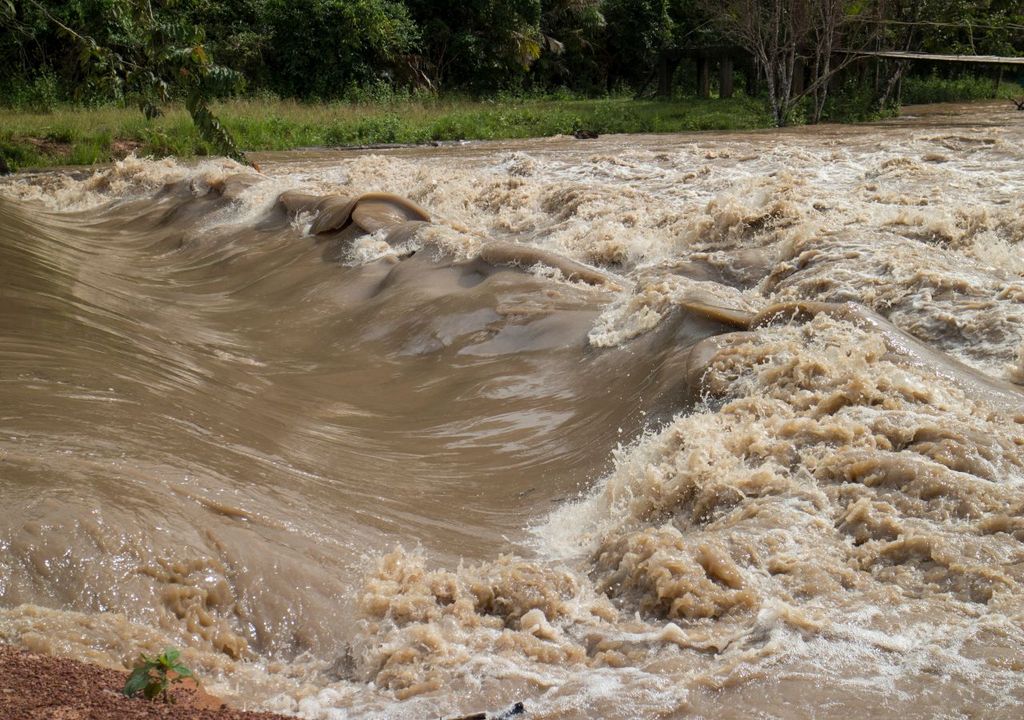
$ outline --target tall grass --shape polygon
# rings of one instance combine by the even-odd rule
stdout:
[[[274,99],[234,100],[216,104],[214,109],[245,151],[285,150],[300,147],[422,143],[433,141],[510,139],[577,133],[652,133],[718,129],[729,130],[765,127],[771,122],[760,101],[741,98],[726,100],[687,99],[668,101],[652,101],[613,97],[600,99],[505,98],[490,100],[419,98],[322,104],[310,104]],[[66,105],[53,112],[0,110],[0,154],[18,166],[108,162],[126,143],[145,155],[190,157],[209,153],[184,110],[170,107],[162,117],[147,122],[136,109],[111,107],[87,108]]]

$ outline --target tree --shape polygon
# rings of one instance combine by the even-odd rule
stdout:
[[[270,87],[270,78],[267,57],[274,47],[267,20],[267,0],[190,0],[187,5],[189,22],[204,28],[207,51],[217,58],[218,62],[237,71],[245,77],[247,88]]]
[[[209,105],[211,97],[241,89],[243,78],[237,73],[213,62],[205,47],[203,30],[188,21],[179,0],[165,0],[162,4],[145,0],[90,0],[61,6],[65,21],[38,0],[26,0],[34,13],[62,36],[66,47],[77,48],[77,58],[83,81],[80,88],[108,97],[136,104],[148,118],[159,116],[162,105],[176,99],[183,102],[201,136],[219,153],[242,162],[247,162],[231,136],[211,111]],[[96,32],[75,29],[69,23],[76,14],[86,24],[92,25]]]
[[[540,28],[542,51],[532,69],[533,81],[545,88],[560,85],[590,90],[603,89],[605,82],[605,73],[599,54],[606,23],[602,10],[602,0],[543,0]]]
[[[865,33],[860,21],[866,17],[868,5],[861,0],[726,0],[716,15],[724,33],[751,54],[761,71],[766,84],[771,112],[777,126],[785,125],[794,106],[806,96],[812,95],[814,100],[812,121],[820,119],[828,91],[828,83],[834,75],[855,59],[855,53],[847,52],[839,61],[835,60],[834,51],[843,43],[848,51],[864,48],[874,34],[871,28]],[[810,72],[808,83],[803,83],[805,70]]]
[[[369,85],[379,80],[389,80],[399,59],[413,48],[418,39],[418,31],[404,4],[393,0],[267,0],[263,10],[263,17],[269,32],[268,50],[264,54],[273,87],[280,93],[306,98],[329,99],[338,97],[354,87]]]
[[[673,20],[671,16],[669,0],[605,0],[604,13],[607,20],[607,38],[606,45],[609,58],[609,82],[613,85],[625,83],[637,86],[651,78],[653,70],[658,68],[671,44],[673,36]]]
[[[541,0],[407,0],[408,9],[422,32],[418,52],[409,60],[416,64],[417,72],[435,91],[448,87],[458,87],[480,92],[489,92],[518,86],[544,47],[541,31]]]

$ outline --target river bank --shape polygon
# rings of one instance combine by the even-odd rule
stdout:
[[[176,689],[172,693],[176,701],[172,704],[126,697],[121,694],[127,673],[65,658],[34,654],[0,643],[0,717],[10,720],[45,718],[105,718],[109,720],[147,720],[151,718],[202,720],[284,720],[285,716],[273,713],[241,711],[227,707],[214,697],[195,687]]]
[[[567,135],[666,133],[714,130],[748,130],[773,126],[762,98],[687,98],[640,100],[625,95],[601,98],[526,98],[472,99],[453,97],[352,102],[308,103],[272,98],[233,100],[214,104],[214,110],[245,152],[389,145],[417,145],[468,140],[510,140]],[[211,148],[202,140],[182,107],[170,105],[160,117],[148,121],[136,107],[59,105],[51,108],[3,107],[0,102],[0,173],[22,169],[98,164],[121,159],[130,154],[157,158],[174,156],[185,159],[210,155]],[[982,80],[909,79],[903,95],[905,104],[1006,101],[1024,92],[1016,83],[1005,83],[995,90]],[[876,117],[841,102],[831,113],[831,121],[853,122]]]
[[[773,123],[760,98],[709,99],[637,100],[625,96],[594,99],[434,99],[382,102],[309,104],[277,99],[235,100],[216,104],[214,110],[245,152],[285,151],[306,148],[354,148],[372,146],[417,145],[474,140],[510,140],[567,135],[582,137],[610,134],[669,133],[716,130],[728,131],[770,128]],[[46,113],[0,107],[0,173],[22,169],[90,165],[115,161],[128,156],[196,158],[211,155],[211,148],[201,139],[184,108],[170,105],[162,116],[149,121],[134,107],[99,107],[61,106]],[[975,85],[917,83],[909,97],[917,103],[960,102],[993,102],[978,95]],[[998,95],[1004,102],[1021,90],[1016,85],[1004,84]],[[842,117],[849,121],[866,119],[860,114],[843,111]]]
[[[569,100],[435,100],[376,103],[305,104],[286,100],[240,100],[217,104],[214,109],[244,151],[268,151],[312,147],[329,147],[386,144],[419,144],[442,141],[512,139],[578,134],[659,133],[704,130],[735,130],[768,127],[771,121],[760,101],[745,98],[668,101],[621,98]],[[91,108],[68,106],[46,114],[0,109],[0,155],[12,169],[94,164],[122,158],[133,152],[141,156],[190,158],[210,154],[184,109],[175,106],[156,119],[148,122],[136,108],[107,107]]]

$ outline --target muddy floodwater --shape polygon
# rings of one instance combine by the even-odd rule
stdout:
[[[189,164],[132,158],[100,170],[21,175],[0,182],[0,641],[120,667],[146,651],[174,644],[215,693],[237,704],[317,718],[433,718],[524,703],[530,718],[1020,718],[1024,712],[1024,118],[1008,105],[915,108],[884,124],[747,133],[552,139],[359,152],[309,151],[259,156],[261,172],[218,159]]]

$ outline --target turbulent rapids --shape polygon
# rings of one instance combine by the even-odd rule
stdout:
[[[260,159],[265,174],[219,160],[189,165],[132,158],[92,174],[50,173],[7,179],[0,194],[0,641],[120,667],[144,651],[175,644],[216,693],[237,704],[316,717],[435,717],[525,702],[530,717],[1020,717],[1024,710],[1024,252],[1024,132],[1014,114],[955,108],[878,125],[748,134],[551,140],[387,152],[282,155]]]

